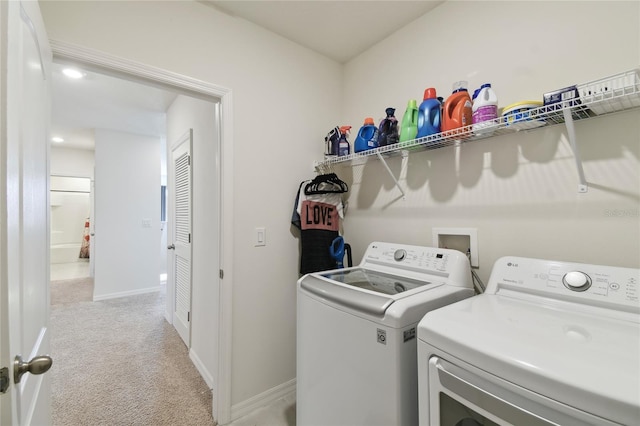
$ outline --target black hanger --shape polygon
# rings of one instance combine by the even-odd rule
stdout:
[[[309,183],[305,187],[304,191],[306,195],[333,193],[343,193],[348,192],[348,187],[346,183],[339,179],[335,173],[330,173],[326,174],[322,174],[317,176]]]

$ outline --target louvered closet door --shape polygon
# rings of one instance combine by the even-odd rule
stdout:
[[[173,319],[174,326],[188,347],[190,347],[191,293],[191,242],[192,238],[191,215],[192,197],[191,184],[192,180],[191,161],[192,129],[177,142],[172,151],[173,183],[173,212],[172,243],[175,247],[173,259],[174,291],[174,308]]]

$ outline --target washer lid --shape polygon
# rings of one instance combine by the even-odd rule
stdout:
[[[597,311],[585,312],[572,311],[571,303],[546,304],[544,297],[521,300],[504,296],[484,294],[429,312],[418,325],[418,337],[422,343],[430,344],[445,360],[450,355],[527,389],[595,415],[625,424],[636,424],[640,414],[640,325],[635,321],[596,315]]]
[[[323,277],[351,286],[371,291],[388,295],[393,295],[427,285],[433,284],[427,280],[421,281],[405,277],[398,276],[359,267],[354,268],[337,270],[319,274]]]
[[[394,275],[359,267],[353,267],[345,269],[309,274],[305,275],[299,282],[302,290],[321,298],[365,314],[382,317],[393,303],[407,298],[411,298],[417,294],[443,285],[444,283],[421,280]],[[415,299],[415,304],[424,303],[423,299]]]

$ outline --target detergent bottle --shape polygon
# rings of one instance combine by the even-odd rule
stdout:
[[[418,128],[417,129],[418,114],[417,101],[414,99],[409,100],[407,108],[404,114],[403,119],[401,124],[400,137],[400,144],[415,139],[417,134]]]
[[[498,103],[497,95],[496,94],[491,87],[491,84],[487,83],[482,85],[480,89],[477,90],[477,96],[473,99],[472,114],[473,132],[477,134],[490,134],[496,129],[486,128],[492,125],[497,117]]]
[[[453,130],[462,127],[467,126],[472,124],[472,104],[471,99],[467,90],[467,81],[461,81],[454,83],[452,93],[446,100],[443,107],[442,128],[442,132]]]
[[[417,138],[420,138],[440,132],[441,128],[441,106],[440,102],[437,98],[435,88],[427,88],[424,93],[423,101],[420,106],[418,111],[417,134]]]
[[[378,142],[379,132],[377,128],[374,124],[373,118],[367,117],[364,122],[364,125],[360,128],[354,143],[354,152],[356,153],[370,149],[377,148],[378,146]]]
[[[384,146],[393,144],[398,143],[399,139],[398,128],[398,122],[395,116],[395,108],[390,107],[385,110],[386,116],[381,122],[379,126],[378,146]]]
[[[340,129],[340,133],[341,133],[339,141],[339,151],[338,155],[340,156],[349,155],[350,153],[350,145],[347,138],[349,132],[352,126],[341,126]]]

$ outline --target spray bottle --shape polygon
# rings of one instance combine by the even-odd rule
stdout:
[[[350,155],[350,145],[348,141],[347,137],[352,126],[340,126],[340,133],[341,133],[339,141],[339,151],[338,156]]]

